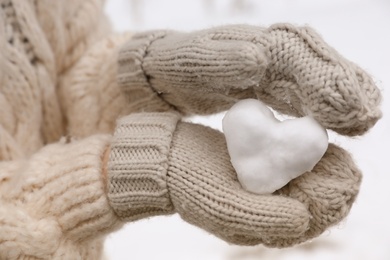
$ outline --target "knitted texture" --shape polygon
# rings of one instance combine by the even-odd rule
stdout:
[[[271,95],[273,98],[267,98],[268,104],[283,112],[294,115],[311,115],[324,126],[345,135],[352,135],[363,134],[374,125],[381,116],[379,105],[381,100],[381,95],[372,78],[359,67],[344,58],[324,42],[322,38],[312,29],[308,27],[297,27],[287,24],[275,24],[268,29],[270,35],[273,42],[270,49],[271,57],[266,75],[259,87],[255,88],[259,97]]]
[[[347,215],[358,192],[361,178],[360,174],[347,152],[333,145],[330,146],[326,154],[312,171],[303,175],[272,195],[255,195],[242,189],[230,161],[225,139],[222,133],[203,126],[180,122],[176,125],[178,118],[177,114],[167,113],[139,113],[124,118],[119,121],[111,151],[109,171],[110,182],[109,193],[110,203],[120,218],[128,220],[135,220],[143,217],[178,212],[183,219],[206,230],[231,243],[246,245],[263,244],[273,247],[285,247],[300,243],[319,235],[330,226],[336,224]]]
[[[78,0],[62,1],[41,0],[37,1],[11,0],[0,0],[0,45],[1,49],[0,60],[0,120],[0,137],[4,137],[0,143],[6,143],[10,149],[10,154],[0,148],[0,159],[19,158],[30,155],[46,143],[57,141],[70,128],[64,125],[65,121],[60,107],[62,100],[58,99],[57,87],[64,73],[69,69],[90,49],[92,45],[108,33],[107,19],[103,14],[103,1],[97,0],[76,1]],[[116,70],[110,74],[111,82],[115,82]],[[78,70],[82,73],[87,74],[85,67],[78,66]],[[11,136],[13,140],[12,148],[9,139],[3,136]],[[99,110],[99,104],[89,110]],[[105,56],[101,54],[100,59],[104,60]],[[95,59],[88,64],[97,63]],[[111,63],[116,65],[116,59]],[[71,117],[73,113],[65,115]],[[88,93],[96,96],[96,93]],[[80,114],[80,110],[75,113]],[[80,130],[82,127],[76,126]]]
[[[57,74],[61,75],[68,69],[72,67],[89,49],[97,41],[110,34],[110,28],[108,19],[104,14],[103,7],[105,0],[87,0],[83,1],[75,0],[60,1],[44,0],[34,1],[34,9],[37,15],[34,21],[34,25],[39,25],[40,29],[44,34],[49,45],[48,50],[52,51],[55,64],[51,69],[55,69]],[[17,0],[23,3],[25,0]]]
[[[122,48],[119,60],[119,81],[122,88],[126,90],[137,88],[153,89],[161,98],[181,112],[206,114],[223,110],[230,107],[237,99],[248,98],[259,98],[275,109],[283,113],[295,116],[311,115],[325,127],[346,135],[357,135],[362,134],[372,127],[381,116],[379,107],[381,96],[371,77],[356,65],[345,59],[329,46],[310,27],[297,27],[287,24],[276,24],[267,29],[259,27],[242,25],[227,26],[190,33],[168,32],[152,32],[135,35],[131,42]]]
[[[57,98],[52,93],[53,82],[43,64],[45,62],[50,63],[50,59],[39,51],[46,46],[46,42],[42,42],[34,49],[34,43],[39,43],[39,37],[45,38],[38,29],[34,34],[32,30],[25,30],[28,25],[25,22],[31,20],[33,16],[30,2],[3,0],[0,3],[0,16],[4,34],[1,34],[2,48],[2,65],[1,69],[4,73],[2,79],[0,104],[7,114],[1,121],[5,121],[2,125],[5,131],[10,132],[17,143],[21,143],[24,147],[23,154],[31,154],[37,149],[42,146],[43,140],[41,131],[46,134],[46,128],[50,134],[49,140],[55,136],[59,138],[58,132],[61,128],[58,103],[54,103],[50,112],[53,116],[49,127],[56,125],[54,129],[48,129],[43,125],[44,117],[41,112],[46,103],[48,97],[51,103]],[[41,95],[42,90],[39,82],[47,85],[46,97]],[[38,72],[40,74],[39,81],[37,76]]]
[[[154,113],[145,113],[143,114],[136,114],[122,118],[118,121],[114,139],[111,145],[110,161],[108,167],[110,181],[108,194],[111,205],[120,218],[126,220],[135,220],[150,216],[173,213],[173,208],[169,197],[168,188],[166,182],[166,176],[168,165],[168,156],[173,132],[179,117],[177,114],[166,113],[162,114]]]
[[[118,35],[110,35],[103,12],[101,0],[72,1],[50,1],[0,0],[0,87],[0,255],[0,259],[100,259],[102,255],[103,236],[117,229],[120,224],[116,215],[101,196],[96,204],[90,205],[96,197],[104,195],[104,190],[100,178],[101,161],[99,153],[109,145],[110,140],[106,136],[97,150],[94,142],[89,139],[81,147],[56,145],[50,147],[50,152],[40,153],[39,162],[35,156],[38,150],[52,142],[57,142],[62,135],[84,138],[95,134],[112,133],[117,119],[120,115],[143,109],[151,98],[133,93],[136,98],[130,102],[125,99],[116,83],[117,65],[117,50],[122,43],[130,38],[128,34]],[[68,201],[61,202],[65,208],[57,207],[61,198],[45,196],[54,193],[60,189]],[[25,187],[11,198],[7,193],[15,185],[16,178],[21,178],[17,183]],[[30,177],[35,179],[34,186],[24,182]],[[74,165],[74,158],[85,161],[86,167],[80,161]],[[85,175],[91,182],[78,176],[86,171]],[[149,110],[159,110],[157,106],[149,106]],[[73,182],[61,176],[64,172]],[[22,203],[25,198],[30,198],[27,203]],[[56,205],[49,204],[54,198]],[[82,194],[82,188],[89,194]],[[47,181],[46,175],[53,178]],[[79,203],[73,206],[72,201]],[[11,161],[10,165],[3,161]],[[84,219],[88,215],[92,219]]]
[[[302,236],[295,240],[283,239],[275,238],[264,243],[274,246],[290,246],[318,236],[330,226],[338,223],[347,216],[358,194],[362,178],[361,172],[354,163],[350,154],[341,148],[333,144],[330,144],[327,151],[324,156],[311,172],[302,175],[292,181],[276,193],[277,194],[294,198],[302,202],[310,212],[311,216],[310,221],[310,228]]]
[[[117,64],[117,58],[118,50],[122,44],[130,38],[130,34],[114,34],[97,42],[87,50],[81,58],[63,76],[60,81],[58,92],[61,102],[62,107],[67,119],[68,134],[72,136],[81,137],[86,137],[92,134],[99,133],[112,133],[115,127],[116,121],[119,116],[129,114],[133,109],[133,105],[127,101],[116,82]]]
[[[120,227],[121,223],[109,205],[103,187],[101,175],[101,157],[110,140],[110,136],[96,136],[84,140],[68,143],[64,142],[47,146],[27,161],[2,162],[0,169],[0,259],[99,259],[102,248],[102,239],[104,234]],[[2,180],[7,180],[6,184],[2,184]]]
[[[259,196],[245,191],[240,185],[233,167],[230,162],[230,158],[227,152],[225,139],[222,133],[203,126],[186,123],[180,123],[173,138],[168,173],[168,184],[174,206],[183,219],[215,234],[226,241],[238,244],[251,244],[247,238],[256,237],[260,239],[266,239],[270,237],[294,238],[299,236],[307,230],[310,216],[307,210],[299,201],[281,196]]]
[[[120,121],[114,139],[110,172],[111,188],[109,202],[101,179],[102,155],[111,143],[109,135],[113,133],[117,117],[136,112],[162,112],[176,110],[183,113],[210,113],[227,109],[239,99],[258,97],[281,112],[295,115],[312,114],[325,126],[346,134],[360,134],[369,129],[379,117],[379,93],[369,76],[355,65],[342,58],[309,29],[277,24],[268,29],[248,26],[227,26],[188,34],[169,31],[148,32],[134,36],[111,34],[102,10],[103,0],[36,1],[14,0],[0,0],[0,246],[0,259],[101,259],[104,236],[122,225],[122,220],[133,220],[148,216],[176,212],[189,222],[197,225],[232,243],[247,244],[263,243],[270,246],[286,247],[318,235],[328,226],[336,223],[347,214],[358,190],[360,175],[347,153],[332,145],[314,173],[306,174],[273,195],[262,197],[251,195],[240,188],[229,160],[222,134],[206,128],[177,122],[179,114],[138,114]],[[64,135],[69,135],[65,141],[55,144]],[[127,42],[121,50],[117,61],[118,50]]]
[[[271,195],[257,195],[244,191],[239,184],[227,152],[225,139],[222,133],[203,126],[186,123],[179,123],[173,138],[168,171],[168,185],[172,201],[177,212],[187,221],[209,231],[230,243],[246,245],[253,245],[261,243],[271,247],[286,247],[306,241],[320,234],[330,226],[336,224],[347,215],[358,193],[361,179],[361,174],[354,164],[349,154],[335,145],[330,145],[325,155],[311,172],[306,173],[291,182],[284,188]]]
[[[118,75],[117,79],[118,83],[121,87],[123,93],[127,95],[128,102],[134,107],[133,112],[164,112],[172,109],[170,105],[159,98],[158,97],[160,94],[149,87],[150,86],[148,77],[145,77],[142,64],[145,56],[147,55],[148,47],[155,41],[165,36],[165,32],[164,31],[142,35],[135,35],[123,46],[118,58]]]
[[[153,90],[160,98],[181,112],[188,113],[208,114],[226,109],[233,104],[239,98],[254,97],[253,89],[247,88],[259,82],[263,75],[267,64],[267,57],[257,49],[268,45],[269,38],[263,36],[260,30],[256,34],[238,35],[233,27],[205,30],[189,34],[172,31],[154,31],[137,34],[126,44],[122,47],[119,57],[118,82],[125,93],[133,93],[133,89],[143,89],[147,91]]]
[[[95,133],[109,132],[108,128],[113,126],[99,125],[93,127],[77,124],[71,126],[67,124],[70,117],[87,118],[90,111],[98,111],[98,116],[107,115],[114,118],[120,114],[111,105],[107,105],[107,99],[120,89],[116,85],[108,82],[115,82],[116,74],[116,60],[112,59],[113,68],[107,76],[105,91],[89,91],[94,84],[92,80],[79,87],[78,92],[97,97],[104,96],[99,104],[89,105],[87,112],[70,108],[82,99],[81,95],[60,108],[63,98],[70,96],[70,85],[64,86],[59,100],[58,86],[66,71],[72,70],[74,65],[94,43],[109,31],[103,13],[101,0],[69,1],[57,1],[45,0],[35,1],[13,0],[0,0],[0,190],[0,259],[100,259],[102,255],[104,235],[120,227],[120,222],[106,200],[101,177],[101,154],[111,142],[109,136],[94,137],[73,145],[57,144],[38,151],[48,143],[57,142],[61,136],[70,132],[90,136]],[[79,67],[80,74],[88,75],[86,68],[106,63],[106,55],[101,55]],[[68,78],[68,85],[76,80]],[[101,77],[97,74],[91,77]],[[116,53],[111,51],[112,57]]]

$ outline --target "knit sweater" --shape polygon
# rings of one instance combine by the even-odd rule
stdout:
[[[239,184],[230,160],[223,135],[218,131],[199,125],[182,122],[180,117],[190,114],[209,114],[227,109],[240,98],[259,98],[278,111],[297,116],[310,114],[326,127],[347,135],[364,134],[380,117],[380,94],[372,80],[363,70],[343,58],[307,27],[299,28],[288,25],[276,25],[268,29],[248,26],[223,27],[189,34],[161,31],[134,34],[113,34],[102,10],[103,0],[67,1],[52,1],[0,0],[0,249],[0,259],[101,259],[104,236],[120,228],[126,222],[157,215],[178,213],[184,220],[196,225],[230,243],[246,245],[263,244],[274,247],[285,247],[300,243],[319,235],[328,227],[337,223],[347,215],[359,190],[361,174],[346,151],[332,144],[325,155],[312,171],[294,180],[275,194],[260,196],[244,191]]]
[[[116,118],[120,114],[118,98],[118,88],[109,88],[115,80],[115,54],[118,47],[128,36],[105,36],[109,31],[109,26],[102,13],[102,1],[1,1],[0,12],[0,144],[0,259],[100,259],[102,254],[102,243],[104,235],[120,227],[120,222],[109,205],[101,176],[102,163],[101,158],[106,147],[110,145],[111,137],[103,134],[113,130]],[[106,76],[106,82],[99,84],[97,76],[101,73]],[[83,71],[75,72],[81,67]],[[80,120],[86,123],[79,124]]]

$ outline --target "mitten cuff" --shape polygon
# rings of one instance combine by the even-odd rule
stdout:
[[[168,164],[168,157],[173,133],[180,116],[174,113],[140,113],[121,118],[118,122],[111,148],[110,157],[108,165],[109,186],[108,195],[111,205],[118,216],[122,219],[128,221],[132,221],[151,216],[169,214],[173,214],[173,206],[170,199],[167,186],[166,179]]]

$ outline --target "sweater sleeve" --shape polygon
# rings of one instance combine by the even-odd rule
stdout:
[[[127,96],[125,96],[117,82],[118,60],[118,53],[123,44],[133,36],[129,33],[111,35],[94,44],[80,59],[75,65],[60,78],[59,97],[66,119],[70,136],[83,137],[98,133],[113,133],[118,118],[136,112],[162,112],[174,110],[173,108],[160,98],[157,95],[153,90],[147,87],[138,86],[128,91]]]
[[[62,74],[76,63],[86,51],[97,41],[109,33],[111,29],[103,8],[105,0],[85,0],[81,1],[75,0],[61,1],[41,0],[33,2],[37,20],[54,55],[57,73]]]
[[[109,135],[96,135],[80,141],[63,140],[58,143],[46,146],[27,160],[0,162],[0,259],[20,259],[14,256],[30,255],[40,258],[55,259],[58,248],[65,251],[63,245],[72,244],[68,250],[74,250],[79,251],[86,250],[85,243],[101,238],[106,234],[121,227],[121,223],[108,203],[102,176],[102,155],[112,139]],[[78,245],[78,241],[82,241],[83,245]]]

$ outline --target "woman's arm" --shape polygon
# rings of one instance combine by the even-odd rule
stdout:
[[[106,135],[96,135],[79,141],[62,139],[59,143],[47,145],[28,159],[15,160],[0,163],[0,259],[19,259],[25,257],[35,257],[41,259],[100,259],[103,236],[119,228],[122,224],[110,206],[105,191],[105,184],[102,177],[102,158],[105,150],[110,144],[112,136]]]

